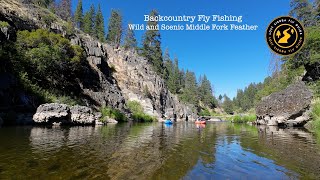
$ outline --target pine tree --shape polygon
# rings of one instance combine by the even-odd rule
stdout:
[[[131,49],[137,50],[137,41],[135,37],[135,35],[132,29],[128,28],[127,29],[126,36],[124,40],[124,47],[126,50]]]
[[[90,10],[85,13],[83,23],[83,30],[84,32],[89,34],[93,36],[95,33],[94,26],[95,14],[95,10],[94,5],[91,5]]]
[[[309,0],[291,0],[290,5],[292,9],[291,10],[289,14],[290,16],[294,16],[304,24],[304,26],[311,26],[315,25],[315,16],[314,11],[312,5]]]
[[[224,111],[228,114],[233,114],[233,104],[230,98],[225,94],[223,97],[224,98],[223,107]]]
[[[98,9],[95,20],[95,28],[96,32],[95,34],[97,39],[98,39],[102,42],[106,41],[105,40],[105,35],[104,22],[104,18],[101,10],[100,3],[98,6]]]
[[[142,55],[147,58],[149,62],[153,65],[155,71],[160,75],[164,74],[163,73],[163,62],[162,58],[161,41],[160,42],[161,39],[159,30],[149,30],[151,29],[147,30],[143,38],[143,44]],[[147,25],[149,28],[153,28],[158,26],[158,25],[157,21],[148,21]],[[150,14],[150,16],[154,16],[153,17],[158,15],[158,13],[156,10],[152,10]]]
[[[186,71],[185,78],[185,86],[183,94],[181,96],[181,100],[188,103],[192,104],[196,106],[198,106],[198,99],[197,90],[198,90],[197,86],[196,77],[194,73],[195,72]]]
[[[110,44],[116,47],[116,48],[120,46],[120,44],[122,36],[122,17],[119,11],[117,10],[112,10],[111,13],[111,15],[108,26],[107,41]]]
[[[83,11],[82,0],[79,0],[78,3],[75,13],[74,17],[74,21],[76,25],[76,27],[77,27],[82,30],[83,30]]]
[[[180,79],[180,73],[178,59],[179,58],[175,57],[173,65],[173,74],[172,76],[173,80],[172,80],[175,85],[175,88],[173,93],[178,93],[181,88]]]
[[[198,93],[199,97],[203,104],[210,107],[211,108],[215,107],[215,100],[213,96],[213,91],[211,85],[211,83],[207,78],[205,74],[201,79],[200,77],[200,82]]]

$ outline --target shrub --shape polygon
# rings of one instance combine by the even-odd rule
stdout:
[[[320,99],[318,99],[313,103],[311,115],[312,119],[313,120],[312,125],[315,130],[320,130]]]
[[[208,109],[202,109],[199,114],[201,116],[211,116],[211,115]]]
[[[144,113],[135,113],[132,115],[132,119],[136,121],[145,122],[151,122],[156,120],[155,118],[151,116]]]
[[[127,104],[127,106],[132,113],[141,113],[143,112],[143,108],[141,104],[137,101],[128,101]]]
[[[25,71],[28,75],[30,80],[34,83],[38,83],[42,85],[42,87],[61,89],[67,85],[67,82],[71,82],[75,81],[75,77],[76,72],[81,72],[81,65],[80,61],[84,58],[84,53],[82,48],[78,46],[71,45],[69,40],[62,37],[61,35],[49,32],[49,31],[39,29],[33,32],[25,31],[19,31],[17,34],[17,40],[15,44],[18,53],[18,57],[15,63],[15,71],[18,72]]]
[[[246,115],[236,115],[227,119],[228,120],[232,120],[234,124],[235,123],[243,123],[252,122],[256,120],[256,115],[254,114],[250,114]]]
[[[0,28],[10,27],[9,26],[9,24],[8,23],[4,21],[0,21]]]
[[[127,119],[126,117],[120,110],[111,108],[109,107],[102,106],[100,109],[100,111],[102,115],[103,116],[99,119],[103,122],[104,122],[106,117],[114,119],[120,122],[124,122],[128,120]]]
[[[129,101],[128,103],[127,101],[127,106],[132,113],[132,119],[136,121],[145,122],[151,122],[156,120],[156,118],[146,114],[143,112],[143,108],[141,104],[137,101]]]

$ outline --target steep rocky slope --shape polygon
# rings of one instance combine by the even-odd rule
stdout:
[[[107,44],[103,44],[89,36],[76,29],[70,29],[67,23],[63,21],[47,10],[33,5],[26,5],[14,0],[1,0],[0,7],[0,21],[4,21],[8,23],[9,27],[1,27],[0,35],[1,43],[8,40],[15,41],[15,33],[19,30],[47,29],[53,32],[59,33],[70,40],[72,44],[80,45],[85,51],[88,67],[88,71],[84,72],[82,76],[77,80],[78,84],[74,85],[80,90],[82,99],[84,99],[88,106],[98,107],[102,105],[108,105],[121,110],[127,113],[125,105],[127,101],[135,100],[140,102],[144,108],[145,112],[160,118],[166,117],[177,117],[178,120],[184,120],[188,118],[194,118],[194,114],[191,107],[179,102],[178,97],[169,92],[162,78],[156,74],[146,60],[134,52],[128,51],[121,49],[115,49]],[[11,97],[8,93],[8,87],[0,89],[2,97]]]

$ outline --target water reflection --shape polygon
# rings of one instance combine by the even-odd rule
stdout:
[[[273,127],[238,125],[226,123],[210,123],[206,125],[190,123],[175,123],[171,126],[160,123],[148,124],[137,124],[127,123],[100,127],[79,127],[59,128],[26,127],[4,128],[0,129],[0,179],[20,179],[31,178],[44,179],[48,178],[77,179],[89,178],[104,179],[210,179],[218,178],[225,179],[234,177],[248,179],[270,178],[283,179],[294,178],[319,178],[320,151],[313,134],[301,129],[281,129]]]

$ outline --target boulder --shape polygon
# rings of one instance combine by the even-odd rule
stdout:
[[[81,106],[77,105],[69,107],[68,105],[64,104],[52,103],[48,103],[50,104],[45,104],[41,105],[37,108],[37,112],[33,115],[33,119],[35,123],[41,124],[62,125],[68,124],[73,125],[94,125],[99,118],[101,117],[101,113],[93,113],[93,110],[90,108],[85,106]]]
[[[105,117],[104,120],[105,123],[110,124],[115,124],[119,122],[115,120],[115,119],[107,117]]]
[[[71,116],[71,122],[74,124],[94,124],[97,119],[95,115],[94,113],[93,115],[92,109],[88,107],[84,106],[75,105],[70,108]]]
[[[44,104],[40,105],[37,109],[36,114],[34,114],[33,119],[35,122],[36,123],[46,123],[61,122],[65,122],[70,121],[70,115],[71,115],[69,106],[65,104],[51,103],[47,103],[49,104]]]
[[[305,83],[300,81],[293,84],[288,87],[284,90],[279,92],[274,93],[262,99],[262,100],[256,107],[257,120],[257,124],[261,124],[273,126],[302,126],[308,122],[310,118],[308,114],[309,114],[309,110],[311,102],[313,96],[312,93],[305,84]]]

